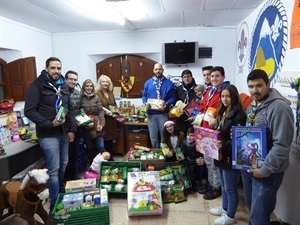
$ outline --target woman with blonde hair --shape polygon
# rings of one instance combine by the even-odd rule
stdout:
[[[100,98],[102,103],[102,106],[108,109],[111,107],[115,107],[117,106],[113,92],[113,84],[110,78],[106,75],[102,74],[99,78],[95,89],[96,93]],[[105,110],[105,117],[106,125],[104,128],[104,143],[106,151],[109,151],[112,155],[113,145],[113,140],[117,139],[117,122],[113,115],[109,110]]]

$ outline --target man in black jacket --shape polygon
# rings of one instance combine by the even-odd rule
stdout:
[[[65,170],[68,160],[68,144],[74,140],[74,134],[76,130],[76,126],[73,107],[70,100],[70,97],[68,88],[64,82],[64,78],[61,74],[61,61],[55,57],[50,57],[46,62],[45,70],[42,71],[40,75],[30,86],[27,91],[24,110],[26,118],[27,117],[36,124],[36,134],[39,139],[39,143],[44,153],[44,154],[49,175],[48,186],[49,190],[50,210],[52,210],[56,202],[57,197],[60,190],[64,185],[64,176]],[[62,119],[58,118],[58,110],[64,108],[67,113]]]

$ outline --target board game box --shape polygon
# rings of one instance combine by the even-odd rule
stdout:
[[[128,175],[128,216],[153,215],[161,215],[163,211],[163,206],[161,192],[161,187],[159,173],[158,171],[143,171],[139,172],[129,172]]]
[[[232,129],[232,168],[237,169],[245,170],[253,168],[259,168],[262,166],[267,153],[266,127],[241,126],[240,126],[233,126]]]
[[[194,126],[194,131],[196,146],[196,151],[197,151],[214,159],[218,160],[222,159],[222,153],[220,148],[219,150],[216,146],[217,141],[220,139],[220,133],[219,131],[206,128],[198,126]]]

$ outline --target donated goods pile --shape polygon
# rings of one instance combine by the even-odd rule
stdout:
[[[142,171],[141,161],[107,161],[101,162],[98,181],[94,178],[76,180],[67,182],[65,188],[66,193],[59,193],[53,212],[51,212],[54,224],[59,225],[96,225],[101,224],[105,225],[110,224],[109,211],[109,202],[108,194],[115,193],[116,195],[127,194],[128,208],[128,216],[157,215],[162,215],[163,211],[163,203],[173,202],[177,203],[187,200],[184,191],[191,186],[186,167],[184,161],[169,163],[165,163],[162,158],[162,164],[153,164],[153,171]],[[143,152],[151,153],[151,149],[143,149]],[[161,150],[156,153],[159,160],[159,155],[163,156]],[[154,159],[156,154],[152,151]]]

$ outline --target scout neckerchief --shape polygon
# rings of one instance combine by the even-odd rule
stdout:
[[[53,87],[53,88],[56,92],[57,97],[56,100],[55,106],[57,113],[59,109],[59,108],[62,104],[62,100],[61,96],[62,98],[61,91],[61,84],[60,86],[59,84],[57,89],[51,82],[48,82],[51,87]]]
[[[258,103],[257,101],[256,103],[255,101],[256,105],[250,105],[251,109],[251,113],[250,113],[247,115],[249,123],[248,121],[248,125],[251,126],[255,126],[256,115],[263,104],[270,94],[270,91],[262,100],[262,101]]]
[[[153,78],[154,80],[153,85],[155,85],[156,89],[157,99],[161,99],[161,95],[160,91],[163,79],[164,79],[164,77],[158,78],[155,76]]]
[[[221,115],[220,121],[218,125],[217,130],[220,130],[220,128],[222,124],[222,122],[224,127],[224,122],[226,118],[227,114],[227,112],[226,114],[227,110],[223,112],[222,117]]]
[[[194,89],[195,85],[193,86],[188,90],[185,88],[184,84],[182,85],[184,92],[185,90],[186,95],[184,101],[185,104],[188,104],[189,102],[189,93]]]

